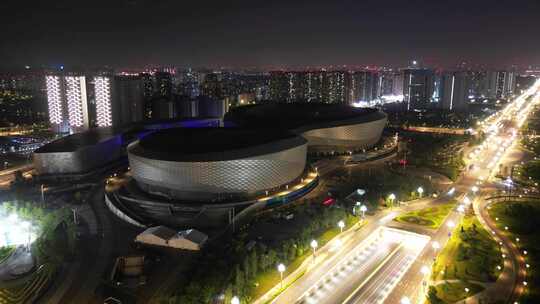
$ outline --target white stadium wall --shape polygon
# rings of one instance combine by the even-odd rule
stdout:
[[[175,198],[197,200],[207,200],[230,194],[252,193],[274,188],[288,183],[299,177],[304,171],[306,163],[307,144],[303,144],[276,152],[249,157],[219,161],[167,161],[147,158],[130,152],[132,146],[139,143],[133,143],[128,149],[128,154],[132,175],[142,189],[148,192]]]
[[[314,129],[300,133],[308,142],[308,146],[331,146],[352,147],[367,148],[372,146],[378,142],[380,138],[387,121],[385,117],[384,119],[375,120],[369,122],[324,128],[320,128]]]

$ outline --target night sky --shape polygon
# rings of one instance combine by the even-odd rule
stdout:
[[[0,21],[2,32],[0,48],[0,65],[109,65],[121,67],[151,64],[171,64],[183,66],[282,67],[313,65],[404,65],[413,58],[422,60],[427,66],[451,66],[463,61],[494,66],[540,64],[540,0],[435,0],[425,1],[403,0],[310,1],[278,0],[255,1],[155,0],[59,0],[51,1],[0,0]]]

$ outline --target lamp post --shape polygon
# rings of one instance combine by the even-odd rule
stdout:
[[[44,189],[44,184],[41,184],[41,188],[40,186],[41,192],[41,198],[42,206],[46,205],[45,204]]]
[[[31,226],[29,222],[25,221],[23,222],[21,222],[21,226],[28,232],[27,247],[28,251],[30,247],[31,237],[31,233],[30,228]]]
[[[363,205],[361,207],[360,205],[360,210],[362,213],[362,218],[365,218],[365,213],[367,210],[367,206]]]
[[[420,271],[423,276],[422,283],[422,294],[424,294],[426,293],[426,289],[425,288],[427,284],[426,277],[430,272],[430,271],[429,267],[424,265],[425,266],[422,266]]]
[[[473,186],[471,189],[474,195],[476,195],[476,194],[479,190],[480,189],[476,186]]]
[[[423,195],[424,189],[422,187],[418,187],[417,192],[419,193],[419,197],[422,198],[422,193]]]
[[[391,193],[388,197],[389,201],[390,199],[391,206],[392,208],[394,200],[396,199],[396,195],[393,193]]]
[[[280,263],[277,268],[280,273],[280,281],[281,289],[283,289],[283,272],[284,272],[286,268],[284,264]]]
[[[438,251],[436,250],[440,249],[440,245],[439,242],[435,241],[432,243],[432,249],[433,247],[434,251]]]
[[[340,233],[344,232],[343,231],[344,226],[345,228],[345,224],[343,220],[341,220],[338,222],[338,226],[340,229]]]
[[[315,260],[316,254],[316,250],[318,246],[318,242],[316,240],[312,240],[310,244],[311,248],[312,246],[313,251],[313,255],[314,259],[312,260]]]

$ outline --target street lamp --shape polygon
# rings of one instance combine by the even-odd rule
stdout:
[[[341,234],[343,231],[344,226],[345,228],[345,224],[343,220],[341,220],[338,222],[338,226],[340,229]]]
[[[453,221],[449,221],[447,224],[448,227],[451,228],[455,227],[455,223]]]
[[[421,187],[418,187],[417,191],[419,194],[420,198],[421,198],[424,191],[425,190]]]
[[[464,204],[468,205],[472,202],[470,200],[466,195],[463,200]]]
[[[478,191],[479,189],[477,186],[473,186],[471,190],[472,190],[472,191],[475,196]]]
[[[232,298],[230,303],[233,304],[240,304],[240,301],[238,297],[236,296],[232,297]]]
[[[365,218],[365,213],[367,210],[367,206],[363,205],[361,207],[360,205],[360,210],[362,213],[362,218]]]
[[[396,195],[393,193],[391,193],[388,197],[389,201],[390,199],[391,205],[392,206],[395,199],[396,199]]]
[[[411,304],[411,302],[409,298],[407,297],[403,297],[400,302],[402,304]]]
[[[30,228],[31,226],[29,222],[25,221],[23,222],[21,222],[21,226],[25,229],[26,229],[28,233],[27,248],[28,249],[30,248],[31,236],[31,232]]]
[[[423,276],[422,281],[422,294],[425,294],[425,287],[427,284],[425,278],[430,272],[430,271],[429,267],[425,266],[422,266],[420,271]]]
[[[277,267],[277,268],[280,273],[280,278],[281,286],[281,290],[283,287],[283,272],[284,272],[286,268],[284,264],[280,263]]]
[[[464,206],[460,204],[457,209],[458,212],[463,213],[465,212],[465,208]]]
[[[316,240],[312,240],[310,244],[310,246],[311,246],[313,250],[313,255],[315,260],[316,254],[316,250],[318,246],[318,242]]]
[[[440,246],[439,242],[435,241],[432,243],[432,247],[436,252],[439,248],[440,250]]]

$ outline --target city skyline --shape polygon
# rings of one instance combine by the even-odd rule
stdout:
[[[13,30],[7,31],[0,53],[4,59],[2,66],[75,66],[88,65],[121,67],[134,65],[165,64],[184,66],[285,68],[304,66],[354,66],[377,65],[404,66],[412,59],[417,59],[427,66],[449,67],[467,63],[501,67],[514,65],[523,66],[540,63],[540,56],[535,51],[540,43],[532,40],[536,16],[540,8],[536,1],[524,0],[511,3],[493,3],[488,1],[437,3],[422,1],[403,3],[396,1],[378,2],[374,1],[329,3],[317,1],[303,3],[276,1],[269,3],[254,3],[243,1],[232,3],[183,3],[131,0],[112,3],[101,1],[82,3],[75,1],[62,1],[25,7],[26,3],[7,2],[2,4],[2,23]]]

